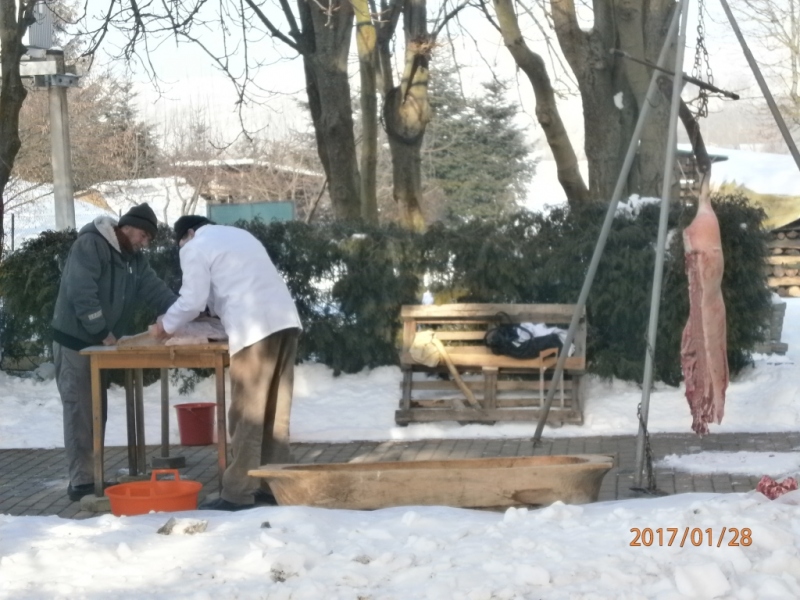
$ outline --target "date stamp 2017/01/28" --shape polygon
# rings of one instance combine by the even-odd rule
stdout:
[[[630,531],[634,536],[629,545],[634,546],[668,546],[679,545],[682,549],[687,543],[693,546],[712,546],[721,547],[723,544],[727,546],[750,546],[752,542],[752,531],[748,528],[734,528],[722,527],[716,535],[712,527],[704,529],[684,527],[680,538],[681,528],[632,528]]]

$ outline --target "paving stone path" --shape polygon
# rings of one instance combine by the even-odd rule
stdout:
[[[607,454],[614,457],[615,466],[604,478],[600,493],[600,501],[646,496],[633,490],[636,446],[636,438],[632,436],[603,437],[549,438],[534,450],[530,439],[477,439],[429,440],[406,442],[297,443],[291,446],[296,459],[300,463],[348,462],[356,458],[361,461],[423,460],[510,456],[569,454]],[[38,450],[8,449],[0,451],[0,514],[19,515],[56,515],[66,518],[83,518],[97,516],[81,510],[80,503],[67,499],[66,461],[63,449]],[[800,448],[800,432],[760,434],[714,434],[701,438],[692,434],[651,434],[651,445],[655,462],[670,454],[689,454],[704,451],[727,451],[790,452]],[[744,492],[754,489],[760,477],[725,474],[694,475],[657,467],[656,472],[657,489],[666,494],[689,492]],[[203,482],[201,497],[218,491],[216,446],[189,447],[171,446],[171,456],[185,456],[187,467],[181,470],[181,477]],[[127,449],[123,447],[106,448],[106,472],[109,477],[127,466]],[[148,447],[148,457],[160,456],[160,446]]]

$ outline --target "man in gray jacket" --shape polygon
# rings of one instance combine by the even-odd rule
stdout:
[[[157,219],[152,209],[145,203],[132,208],[117,221],[109,217],[99,217],[82,228],[70,251],[63,270],[52,323],[54,360],[57,384],[63,405],[65,446],[69,468],[68,496],[73,502],[94,491],[90,358],[80,355],[80,350],[93,345],[114,345],[119,337],[135,333],[131,330],[135,309],[140,304],[146,304],[162,315],[178,298],[154,272],[141,252],[157,234]],[[107,404],[104,392],[103,418],[105,427]]]

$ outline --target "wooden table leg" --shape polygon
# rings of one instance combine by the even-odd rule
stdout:
[[[168,369],[161,369],[160,373],[161,385],[161,457],[165,458],[169,457],[169,392]]]
[[[133,386],[133,371],[130,369],[125,369],[125,389],[126,405],[127,427],[128,459],[129,475],[136,476],[138,473],[138,456],[136,450],[136,429],[136,417]]]
[[[168,369],[163,367],[160,371],[161,387],[161,449],[160,456],[155,456],[151,457],[151,467],[155,469],[177,469],[186,467],[185,456],[170,456],[169,439],[169,390]]]
[[[93,355],[90,361],[92,396],[93,435],[94,469],[95,485],[95,496],[103,496],[104,490],[103,486],[104,475],[103,429],[102,406],[102,389],[100,373],[97,359]]]
[[[142,473],[146,473],[146,458],[145,435],[143,399],[143,369],[136,369],[134,379],[134,393],[136,417],[137,427],[136,426],[137,448],[137,461],[140,466]]]
[[[224,358],[222,354],[217,353],[215,356],[215,368],[216,390],[217,412],[218,452],[219,476],[219,490],[222,491],[222,482],[223,474],[227,466],[227,437],[226,418],[225,395],[225,375]]]

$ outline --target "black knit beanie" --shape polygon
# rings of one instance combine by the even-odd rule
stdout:
[[[157,219],[155,213],[147,203],[143,203],[132,207],[129,211],[120,217],[118,224],[120,227],[129,226],[137,228],[146,232],[155,238],[157,234]]]
[[[178,243],[187,234],[190,229],[195,230],[195,231],[201,227],[208,224],[212,224],[214,223],[207,218],[199,215],[185,215],[176,220],[174,224],[175,240]]]

